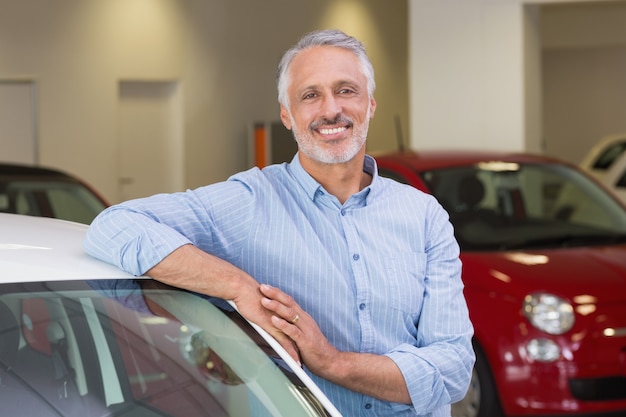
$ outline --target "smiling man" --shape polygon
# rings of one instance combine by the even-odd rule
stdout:
[[[164,194],[127,202],[107,209],[92,223],[84,245],[89,253],[137,275],[144,274],[167,284],[234,301],[242,314],[271,333],[304,368],[345,416],[450,416],[450,403],[460,400],[468,387],[475,358],[471,345],[472,329],[464,297],[459,252],[447,214],[434,198],[415,189],[378,176],[375,160],[366,154],[367,130],[376,109],[374,71],[362,43],[340,31],[330,30],[309,33],[284,55],[278,67],[278,91],[281,121],[294,133],[299,148],[291,163],[252,169],[235,175],[228,180],[182,193]]]

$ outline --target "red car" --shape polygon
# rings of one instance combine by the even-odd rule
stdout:
[[[626,416],[626,209],[612,194],[572,164],[545,157],[522,154],[475,152],[401,152],[376,156],[380,175],[390,177],[434,195],[448,212],[461,248],[465,293],[475,331],[474,341],[477,359],[471,386],[466,398],[453,406],[453,416],[495,417],[502,416]]]

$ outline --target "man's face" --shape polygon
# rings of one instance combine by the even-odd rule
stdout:
[[[290,108],[288,109],[281,105],[281,120],[285,126],[293,131],[300,150],[304,157],[323,163],[342,163],[351,160],[365,144],[369,121],[373,116],[376,105],[374,98],[369,98],[366,77],[362,72],[357,56],[353,53],[342,48],[327,46],[318,46],[303,51],[294,58],[289,68],[290,83],[287,90]]]

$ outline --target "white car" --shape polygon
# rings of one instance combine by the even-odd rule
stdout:
[[[626,132],[605,137],[592,147],[583,160],[580,165],[581,168],[592,175],[618,197],[622,202],[626,203]]]
[[[589,151],[585,156],[580,164],[582,169],[590,173],[597,178],[601,178],[613,164],[626,154],[626,133],[620,133],[607,136],[598,141]]]
[[[339,412],[305,373],[267,333],[243,319],[230,303],[162,285],[150,279],[134,277],[84,254],[82,242],[87,226],[62,220],[11,214],[0,214],[0,398],[0,416],[150,417],[155,416],[199,417],[210,416],[340,416]]]

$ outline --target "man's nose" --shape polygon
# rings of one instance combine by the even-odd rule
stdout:
[[[333,120],[337,115],[341,114],[342,108],[340,101],[334,95],[330,94],[325,96],[322,102],[322,114],[325,118],[329,120]]]

